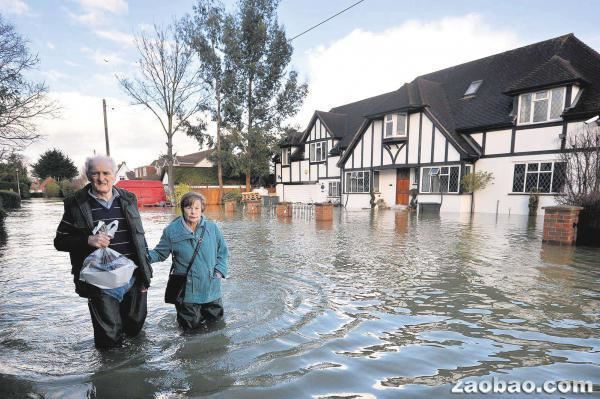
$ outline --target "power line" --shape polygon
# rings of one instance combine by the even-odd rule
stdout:
[[[352,8],[366,0],[360,0],[330,17],[313,26],[288,40],[288,42],[290,42],[299,37],[325,23],[339,15]]]

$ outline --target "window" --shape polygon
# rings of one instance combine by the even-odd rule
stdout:
[[[415,168],[413,170],[413,185],[417,185],[419,180],[419,169]]]
[[[533,93],[528,93],[520,95],[519,100],[519,113],[518,124],[538,123],[555,120],[559,120],[564,108],[565,94],[565,88],[561,87],[548,90],[540,91]]]
[[[339,197],[340,195],[340,182],[336,181],[331,181],[333,182],[329,182],[328,187],[328,196],[331,197]]]
[[[460,177],[460,166],[445,166],[443,167],[432,167],[422,168],[422,179],[421,192],[426,193],[458,193]]]
[[[373,191],[376,192],[380,192],[379,189],[379,171],[374,171],[373,174]]]
[[[282,155],[281,159],[282,161],[282,165],[289,165],[289,157],[290,149],[288,148],[283,148],[282,151]]]
[[[407,114],[403,113],[399,113],[397,114],[387,114],[385,118],[385,125],[384,138],[399,137],[407,137]]]
[[[482,80],[472,81],[471,83],[467,89],[464,94],[465,98],[467,96],[474,96],[480,87],[483,81]]]
[[[370,175],[368,171],[354,171],[352,172],[346,172],[346,185],[345,189],[347,193],[366,193],[370,192]]]
[[[327,142],[325,141],[321,141],[321,142],[310,143],[310,162],[321,162],[326,160],[327,152]]]
[[[565,181],[565,163],[561,162],[533,162],[529,163],[519,163],[514,165],[513,183],[512,192],[516,193],[523,192],[528,193],[532,191],[537,191],[543,193],[557,193],[562,192]]]

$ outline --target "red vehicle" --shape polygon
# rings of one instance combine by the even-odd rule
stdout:
[[[121,180],[116,185],[116,186],[131,192],[136,195],[138,202],[138,206],[164,206],[168,205],[165,191],[161,181],[145,180]]]

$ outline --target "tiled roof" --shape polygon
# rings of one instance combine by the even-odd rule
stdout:
[[[202,151],[189,154],[181,156],[176,156],[177,159],[180,165],[184,166],[186,164],[192,164],[194,165],[203,160],[207,158],[213,151],[214,150],[210,149],[208,150]]]

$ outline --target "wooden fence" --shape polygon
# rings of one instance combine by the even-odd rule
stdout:
[[[195,192],[202,193],[205,197],[208,205],[219,205],[219,187],[209,186],[191,186],[191,189]],[[245,186],[227,186],[223,188],[223,193],[229,192],[233,192],[237,191],[240,192],[245,191]]]

